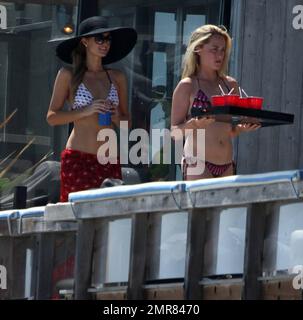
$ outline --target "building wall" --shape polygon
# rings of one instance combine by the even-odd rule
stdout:
[[[301,1],[293,0],[233,0],[231,21],[234,44],[234,51],[232,59],[232,72],[237,78],[241,86],[250,94],[264,97],[264,109],[272,111],[291,113],[295,115],[294,125],[263,128],[254,133],[244,134],[236,141],[235,145],[238,173],[254,173],[278,170],[285,170],[299,168],[303,166],[302,144],[303,145],[302,133],[303,81],[303,29],[296,30],[293,26],[293,20],[299,14],[293,14],[293,8]]]

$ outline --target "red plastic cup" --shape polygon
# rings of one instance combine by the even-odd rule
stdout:
[[[243,98],[239,98],[238,103],[238,107],[245,108],[250,108],[250,98],[246,97],[241,97]]]
[[[262,106],[264,98],[260,97],[251,96],[250,98],[249,96],[250,101],[249,102],[250,108],[257,109],[262,109]]]
[[[226,95],[224,96],[225,98],[225,105],[228,106],[238,106],[239,96],[240,95],[233,94],[235,95],[231,94],[230,95]]]
[[[224,106],[225,104],[225,96],[215,95],[213,96],[211,96],[211,102],[212,106],[216,107],[217,106]]]

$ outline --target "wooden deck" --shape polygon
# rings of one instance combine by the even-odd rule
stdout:
[[[168,299],[228,299],[233,300],[248,299],[302,299],[302,290],[295,290],[292,285],[294,276],[291,269],[280,270],[278,264],[278,236],[282,211],[291,210],[291,206],[296,206],[295,210],[289,211],[289,219],[292,219],[293,231],[301,231],[300,220],[303,227],[303,190],[302,171],[289,171],[257,175],[249,175],[189,182],[148,183],[139,185],[123,186],[81,192],[70,195],[70,203],[48,205],[42,209],[43,215],[35,218],[34,208],[26,211],[18,210],[0,213],[0,264],[7,265],[9,290],[0,292],[1,299],[29,298],[34,299],[51,299],[55,290],[61,290],[61,297],[77,299],[145,299],[155,300]],[[245,215],[245,221],[242,238],[243,258],[239,260],[237,269],[242,272],[236,274],[232,272],[220,273],[219,262],[223,231],[222,212],[228,217],[238,214],[239,210]],[[163,238],[164,227],[163,220],[170,216],[174,218],[182,217],[187,223],[183,226],[185,239],[176,234],[172,238],[170,245],[177,251],[184,245],[184,251],[177,252],[184,264],[176,279],[173,270],[167,269],[168,275],[164,276],[161,263],[165,246]],[[54,287],[54,268],[67,257],[75,255],[75,265],[73,278]],[[116,238],[113,238],[113,224],[125,221],[123,227],[119,226]],[[59,242],[62,248],[56,251]],[[293,211],[297,220],[293,221]],[[298,228],[294,225],[299,222]]]

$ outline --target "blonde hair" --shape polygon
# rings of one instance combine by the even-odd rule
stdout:
[[[190,40],[184,57],[183,64],[183,68],[182,79],[186,77],[190,77],[191,76],[196,75],[199,67],[199,56],[195,52],[197,47],[208,43],[211,37],[215,35],[219,35],[224,37],[226,44],[224,59],[221,68],[218,73],[221,77],[227,73],[228,64],[231,48],[232,41],[225,27],[217,26],[208,24],[210,25],[205,25],[198,28],[191,34]]]

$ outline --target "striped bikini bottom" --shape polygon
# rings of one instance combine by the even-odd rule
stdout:
[[[226,164],[220,165],[212,163],[208,161],[205,161],[205,166],[210,173],[215,178],[221,177],[232,165],[233,169],[233,173],[235,173],[235,165],[234,161],[232,161]],[[183,180],[187,180],[188,173],[187,175],[188,168],[192,168],[196,165],[197,167],[202,164],[203,164],[203,160],[196,159],[192,160],[193,159],[188,160],[188,158],[183,158],[182,162]],[[203,174],[203,172],[200,173]]]

